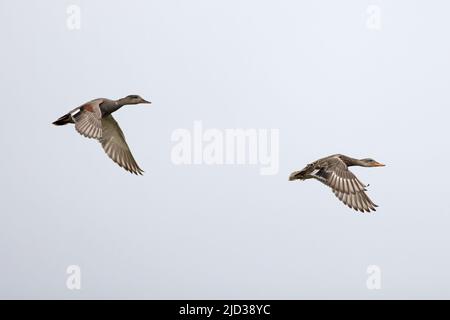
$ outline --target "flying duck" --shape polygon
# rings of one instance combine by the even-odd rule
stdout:
[[[362,159],[356,159],[340,154],[336,154],[318,160],[308,165],[300,171],[293,172],[289,177],[289,181],[297,180],[316,179],[330,187],[338,199],[351,208],[364,212],[376,211],[377,205],[372,202],[365,192],[367,186],[362,183],[352,172],[347,169],[351,166],[374,167],[379,167],[384,165],[370,158]]]
[[[102,98],[95,99],[84,104],[78,107],[56,120],[53,124],[59,126],[70,124],[75,124],[75,128],[77,132],[86,137],[95,139],[99,141],[107,155],[116,163],[121,167],[130,172],[137,175],[142,175],[144,171],[137,164],[126,142],[124,134],[118,124],[111,114],[125,105],[144,104],[150,104],[150,102],[142,98],[138,95],[130,95],[117,100],[113,100]]]

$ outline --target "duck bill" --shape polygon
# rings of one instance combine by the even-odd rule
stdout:
[[[143,99],[142,103],[145,104],[151,104],[151,102]]]
[[[383,167],[386,165],[378,162],[377,162],[372,166],[377,167]]]

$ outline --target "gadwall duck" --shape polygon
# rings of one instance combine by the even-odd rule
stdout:
[[[77,132],[86,137],[98,140],[106,153],[113,161],[126,170],[137,175],[142,175],[144,171],[137,164],[126,142],[124,134],[118,124],[111,114],[125,105],[144,104],[151,103],[137,95],[130,95],[118,100],[113,100],[102,98],[96,99],[86,103],[78,107],[56,120],[53,124],[59,126],[70,124],[75,124],[75,128]]]
[[[294,172],[290,175],[289,180],[297,180],[316,179],[330,187],[335,195],[345,204],[351,208],[364,212],[376,211],[377,205],[372,202],[365,192],[367,186],[362,183],[352,172],[347,169],[351,166],[374,167],[379,167],[384,165],[370,158],[364,159],[356,159],[340,154],[336,154],[318,160],[306,166],[303,170]]]

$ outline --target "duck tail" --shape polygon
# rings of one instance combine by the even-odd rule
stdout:
[[[289,181],[299,180],[303,180],[305,179],[305,175],[306,171],[304,170],[300,170],[302,171],[296,171],[292,173],[291,174],[289,177]]]
[[[70,113],[67,114],[61,117],[52,123],[55,124],[53,125],[60,126],[65,125],[70,123],[74,123],[72,116]]]

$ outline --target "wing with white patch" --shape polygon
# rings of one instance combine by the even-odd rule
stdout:
[[[118,124],[113,117],[110,115],[102,119],[102,125],[103,129],[102,134],[100,141],[104,150],[110,158],[120,166],[126,170],[137,175],[142,175],[144,171],[139,167],[134,158],[126,142],[125,137],[121,129]]]
[[[100,139],[102,136],[102,115],[100,105],[103,101],[103,99],[97,99],[87,103],[75,110],[78,110],[78,112],[72,115],[75,122],[75,129],[82,135],[88,138]]]

